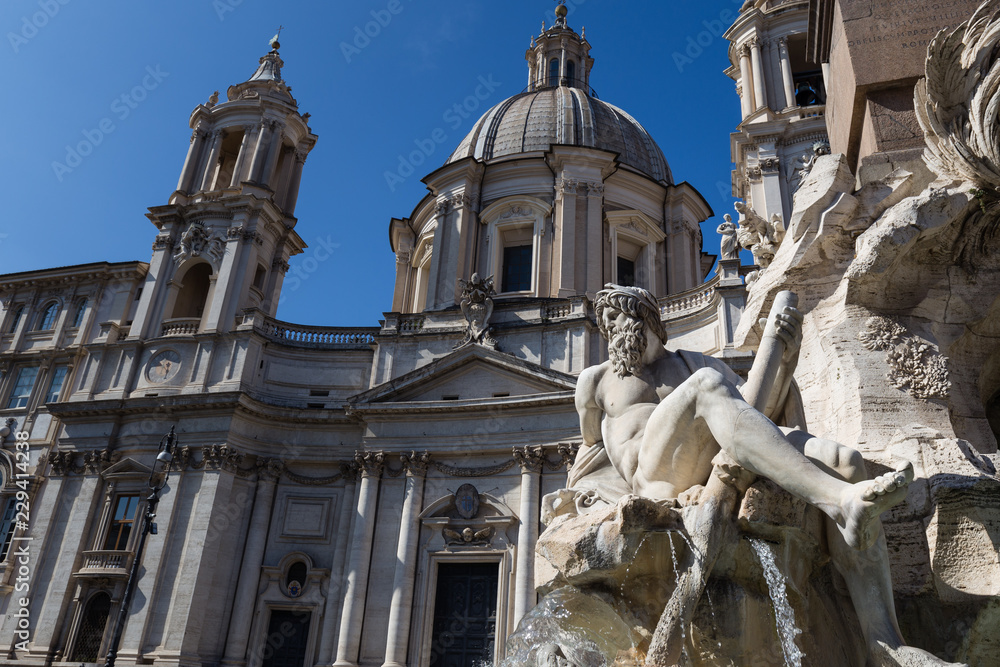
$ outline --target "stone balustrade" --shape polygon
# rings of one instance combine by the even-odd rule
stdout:
[[[162,325],[161,334],[162,337],[187,335],[192,335],[198,332],[200,322],[200,318],[175,318],[164,320]]]
[[[83,552],[84,560],[83,567],[77,572],[78,576],[108,577],[121,576],[127,576],[133,555],[131,551],[115,550],[95,550]]]
[[[659,300],[662,319],[667,320],[679,318],[710,307],[714,304],[719,277],[716,277],[709,281],[687,291]]]
[[[380,330],[378,327],[317,327],[292,324],[268,318],[262,318],[254,323],[254,330],[270,340],[290,346],[317,349],[351,349],[368,350]]]

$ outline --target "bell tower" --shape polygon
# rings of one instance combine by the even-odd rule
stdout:
[[[268,316],[274,316],[289,258],[302,252],[306,245],[294,230],[297,221],[294,214],[304,164],[317,139],[308,126],[309,114],[302,114],[284,79],[277,35],[250,79],[229,87],[226,101],[220,103],[218,91],[191,113],[190,123],[193,133],[177,186],[167,205],[151,208],[147,216],[158,229],[149,272],[129,338],[153,338],[180,333],[228,332],[234,328],[237,316],[247,309],[256,308]]]

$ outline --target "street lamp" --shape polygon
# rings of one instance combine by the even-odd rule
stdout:
[[[138,571],[147,535],[157,533],[157,527],[153,521],[160,494],[166,483],[172,458],[172,453],[176,443],[174,428],[172,426],[170,432],[161,439],[158,452],[147,482],[150,493],[142,520],[139,539],[134,558],[130,567],[124,594],[105,663],[105,667],[114,667],[120,643],[137,580]]]

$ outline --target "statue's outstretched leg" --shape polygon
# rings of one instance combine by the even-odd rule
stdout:
[[[711,460],[718,451],[716,443],[739,464],[754,473],[769,478],[786,490],[819,509],[836,522],[847,544],[857,549],[868,549],[878,533],[870,528],[881,512],[905,499],[907,485],[913,478],[912,465],[877,479],[850,483],[819,468],[787,440],[783,432],[761,413],[751,407],[729,381],[716,370],[704,367],[682,383],[656,406],[647,422],[632,484],[638,494],[654,496],[664,479],[680,490],[703,482],[711,473]]]
[[[935,666],[952,665],[923,650],[906,645],[898,626],[893,597],[887,545],[880,519],[870,521],[869,528],[873,535],[872,544],[868,549],[860,551],[847,545],[839,526],[828,518],[826,533],[832,562],[845,580],[868,647],[870,665],[880,667]],[[789,441],[817,466],[829,474],[853,484],[866,482],[867,474],[863,459],[857,451],[834,442],[813,437],[799,430],[785,434]]]

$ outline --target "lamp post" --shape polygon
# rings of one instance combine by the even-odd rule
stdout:
[[[172,453],[177,441],[173,426],[170,432],[161,439],[159,450],[150,473],[147,486],[150,490],[140,532],[139,539],[134,558],[130,567],[124,594],[105,663],[105,667],[114,667],[121,639],[123,633],[135,587],[137,583],[137,577],[147,535],[157,533],[157,527],[153,521],[161,492],[166,483],[172,458]]]

